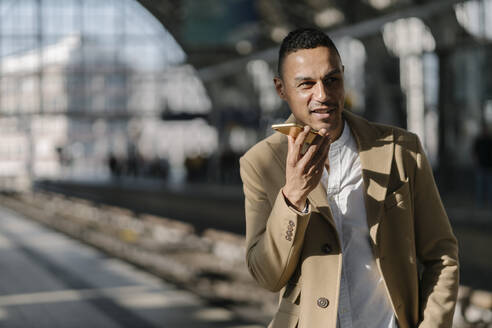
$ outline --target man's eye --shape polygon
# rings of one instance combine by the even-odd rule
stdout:
[[[326,84],[327,83],[333,83],[339,81],[339,78],[335,77],[330,77],[328,78],[327,78],[324,80]]]
[[[309,87],[313,85],[313,82],[305,81],[306,82],[301,82],[299,85],[299,87]]]

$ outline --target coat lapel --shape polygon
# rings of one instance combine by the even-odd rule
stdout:
[[[381,133],[375,126],[370,124],[366,120],[356,116],[350,112],[344,111],[344,117],[347,121],[356,139],[358,146],[364,186],[364,193],[368,225],[371,239],[373,244],[377,244],[377,231],[382,214],[383,207],[389,182],[394,150],[393,133],[391,132]]]
[[[326,191],[320,182],[317,187],[309,194],[308,198],[311,204],[316,208],[317,208],[324,218],[328,220],[333,227],[335,231],[337,231],[336,227],[327,198]]]

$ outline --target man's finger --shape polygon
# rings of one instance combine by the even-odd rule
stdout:
[[[308,175],[313,176],[321,175],[322,172],[324,168],[324,164],[328,155],[329,147],[331,142],[330,141],[328,137],[323,137],[322,144],[318,150],[314,155],[313,158],[310,163],[307,164],[307,170],[305,171]]]
[[[319,147],[318,145],[309,145],[308,149],[300,159],[298,163],[298,165],[302,170],[302,172],[306,172],[309,170],[310,164],[316,153]]]
[[[296,153],[295,138],[289,135],[288,136],[288,146],[287,161],[287,165],[291,166],[295,166],[297,162],[298,155]]]
[[[307,125],[305,125],[303,130],[299,133],[295,140],[296,146],[300,147],[299,148],[303,145],[310,130],[310,127]]]
[[[312,163],[316,155],[319,150],[320,144],[311,144],[307,149],[307,150],[304,154],[300,159],[298,163],[298,165],[305,167]]]
[[[325,135],[326,131],[327,130],[323,129],[318,133],[321,135],[316,137],[322,139],[315,143],[317,144],[311,144],[308,149],[308,150],[301,159],[300,162],[301,165],[307,166],[309,162],[314,163],[318,160],[315,159],[322,155],[326,145],[327,139],[324,135]]]
[[[295,142],[294,153],[296,159],[300,158],[302,147],[310,130],[310,127],[306,125],[303,130],[303,131],[300,132],[295,139]]]

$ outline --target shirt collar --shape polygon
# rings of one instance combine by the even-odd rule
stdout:
[[[332,143],[331,142],[330,148],[339,148],[346,145],[350,138],[350,129],[346,121],[347,120],[343,120],[344,124],[342,133],[339,138]]]

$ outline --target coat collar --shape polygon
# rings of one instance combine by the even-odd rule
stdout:
[[[342,116],[347,122],[354,136],[357,143],[361,165],[365,194],[364,192],[367,217],[371,238],[375,244],[378,225],[381,215],[389,181],[392,161],[394,152],[393,133],[391,129],[378,129],[375,125],[360,117],[344,109]],[[323,216],[335,226],[326,195],[325,190],[321,183],[308,196],[309,201],[318,209]],[[280,160],[281,165],[285,175],[285,161],[287,154],[287,138],[279,133],[279,136],[275,140],[283,146],[273,148]],[[301,123],[291,114],[285,123]]]
[[[344,117],[347,121],[357,141],[361,164],[364,187],[364,193],[368,225],[371,238],[374,244],[377,244],[376,236],[381,216],[389,182],[394,152],[394,135],[392,129],[382,129],[364,119],[357,116],[347,111],[344,111]]]

